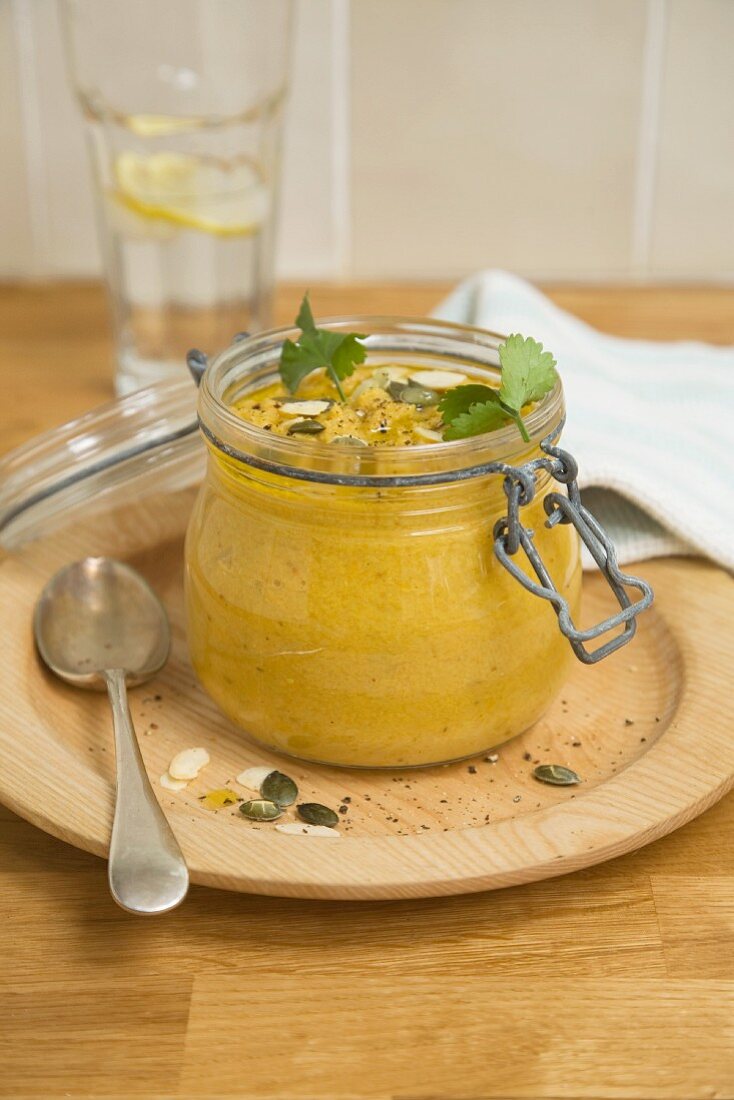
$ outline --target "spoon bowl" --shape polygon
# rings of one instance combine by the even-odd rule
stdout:
[[[188,890],[189,876],[183,855],[151,788],[137,741],[127,700],[127,684],[142,684],[164,666],[170,650],[170,630],[166,613],[150,586],[132,567],[111,559],[90,557],[63,568],[49,581],[38,600],[34,615],[34,631],[39,654],[51,671],[73,686],[107,691],[112,706],[116,756],[117,787],[108,866],[110,892],[121,907],[137,914],[163,913],[180,904]]]
[[[170,650],[170,629],[165,611],[147,582],[130,566],[112,559],[89,557],[63,568],[46,585],[36,606],[34,626],[37,645],[44,662],[56,675],[75,686],[107,691],[105,669],[123,669],[128,684],[132,686],[145,682],[165,665]]]

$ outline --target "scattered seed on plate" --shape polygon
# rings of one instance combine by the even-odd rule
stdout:
[[[295,835],[301,835],[322,836],[339,838],[341,835],[337,829],[325,826],[301,822],[288,822],[276,825],[275,829],[281,833]]]
[[[581,783],[581,778],[571,769],[562,765],[550,764],[544,764],[536,767],[533,772],[534,777],[542,782],[553,785],[575,785]]]
[[[168,773],[168,772],[164,772],[160,777],[160,785],[167,790],[176,791],[180,791],[184,789],[188,786],[188,781],[174,778]]]
[[[190,780],[197,778],[200,770],[210,762],[210,758],[206,749],[198,747],[184,750],[174,757],[168,767],[168,773],[173,779]]]
[[[259,821],[269,821],[274,820],[282,815],[282,809],[275,803],[269,800],[263,799],[254,799],[240,803],[239,810],[243,815],[249,819]]]
[[[284,808],[293,804],[298,796],[298,789],[296,783],[288,776],[278,771],[271,771],[260,786],[261,798],[275,802],[279,806]]]
[[[331,809],[319,803],[302,803],[297,806],[297,813],[301,820],[310,824],[322,826],[333,827],[338,824],[339,818],[337,814]]]
[[[217,810],[229,805],[235,804],[238,800],[237,793],[227,788],[211,790],[210,792],[200,797],[199,801],[203,807],[209,810]]]
[[[259,793],[262,784],[266,777],[273,772],[274,768],[266,766],[256,766],[245,770],[236,776],[236,782],[246,788],[255,791]]]

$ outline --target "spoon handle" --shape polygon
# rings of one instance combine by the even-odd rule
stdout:
[[[183,855],[172,831],[158,804],[146,773],[129,710],[124,670],[112,669],[104,673],[113,715],[116,756],[117,790],[108,866],[109,885],[113,898],[123,909],[140,914],[153,914],[166,912],[180,903],[187,893],[189,878]]]

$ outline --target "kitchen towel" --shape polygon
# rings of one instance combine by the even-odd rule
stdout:
[[[555,357],[565,390],[567,421],[560,445],[577,457],[583,502],[613,537],[622,564],[655,556],[675,554],[704,555],[734,571],[734,348],[711,346],[696,342],[657,342],[604,335],[556,306],[535,287],[507,272],[489,269],[462,282],[434,312],[438,318],[479,326],[502,334],[517,333],[538,339]],[[585,567],[593,567],[593,560],[585,553]]]

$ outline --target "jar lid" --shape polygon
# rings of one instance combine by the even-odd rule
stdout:
[[[60,427],[37,436],[0,458],[0,547],[10,550],[29,540],[45,534],[67,521],[69,508],[84,514],[116,507],[149,492],[180,489],[201,479],[206,455],[199,435],[196,411],[197,392],[190,379],[184,378],[161,382],[100,407]]]

